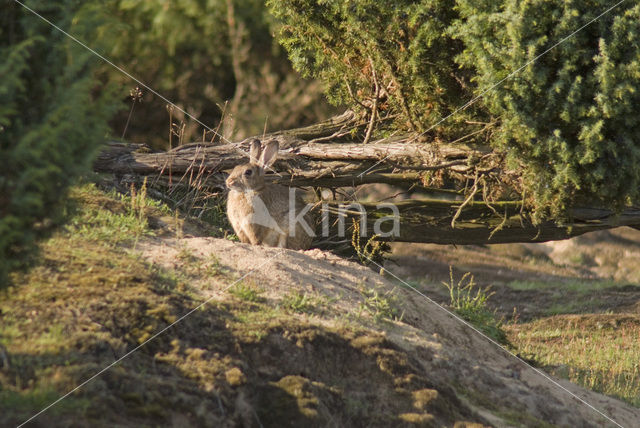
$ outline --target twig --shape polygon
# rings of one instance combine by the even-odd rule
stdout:
[[[225,118],[228,101],[225,101],[223,108],[221,110],[221,116],[220,121],[219,121],[211,141],[212,144],[216,136],[220,135],[219,132],[220,128],[224,122]],[[219,104],[218,107],[220,107]]]
[[[497,211],[490,203],[487,195],[488,195],[486,179],[483,179],[482,183],[483,187],[483,200],[487,206],[487,207],[491,209],[493,213],[497,216],[501,216],[500,215]]]
[[[266,132],[268,121],[268,113],[265,118],[264,126],[263,131],[262,140],[266,139],[265,138]]]
[[[131,90],[130,92],[130,96],[132,99],[132,106],[127,119],[123,132],[121,139],[122,140],[124,141],[124,138],[128,128],[132,114],[134,110],[135,103],[141,99],[142,95],[142,93],[138,86],[136,88]]]
[[[375,85],[375,89],[370,121],[368,127],[365,137],[362,144],[366,144],[369,142],[374,126],[377,114],[378,102],[380,91],[380,87],[375,70],[375,66],[370,56],[369,60],[372,70],[372,75]]]
[[[0,345],[0,362],[3,364],[0,364],[0,368],[3,369],[8,370],[10,366],[9,364],[9,360],[8,356],[6,352],[6,348],[2,345]]]
[[[490,128],[494,126],[497,122],[491,122],[486,124],[483,128],[461,137],[451,142],[452,145],[458,143],[467,139],[473,136],[486,131]],[[481,123],[472,123],[474,124],[479,124]],[[468,123],[473,124],[469,122],[468,122]]]
[[[367,108],[366,107],[361,101],[357,99],[354,94],[347,78],[345,77],[344,79],[347,90],[349,94],[353,100],[355,102],[363,108]]]
[[[386,158],[385,163],[387,163],[395,168],[403,170],[427,171],[431,171],[443,169],[453,166],[463,165],[467,164],[467,160],[460,160],[452,161],[447,163],[431,166],[407,166],[399,165],[393,162]]]
[[[458,218],[461,214],[465,206],[469,204],[474,197],[478,191],[478,176],[476,175],[472,189],[470,194],[464,202],[462,203],[453,217],[451,221],[451,226],[453,230],[455,227],[455,223]]]
[[[495,233],[501,230],[507,222],[508,218],[508,212],[506,207],[505,206],[505,211],[503,219],[501,223],[495,228],[491,231],[487,240],[490,241]]]

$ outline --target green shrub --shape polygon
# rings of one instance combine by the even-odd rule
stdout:
[[[540,214],[563,215],[567,207],[584,200],[618,208],[640,196],[640,60],[640,5],[636,2],[624,2],[618,7],[574,35],[485,95],[484,102],[491,112],[501,118],[501,125],[493,143],[508,153],[514,165],[523,166],[525,173],[525,186]],[[598,16],[614,4],[607,0],[514,0],[496,1],[457,0],[462,19],[452,31],[465,45],[464,53],[459,57],[460,63],[478,70],[474,80],[478,92],[491,86]]]
[[[0,174],[0,288],[6,284],[7,273],[23,264],[37,241],[48,233],[60,220],[61,209],[68,186],[81,174],[88,172],[99,143],[104,139],[108,131],[107,123],[118,107],[111,87],[99,87],[92,71],[96,64],[96,58],[62,34],[14,2],[9,2],[0,17],[0,75],[0,157],[3,165]],[[89,41],[95,41],[96,32],[104,22],[95,8],[70,0],[32,5],[49,20]]]
[[[464,74],[454,62],[454,58],[462,49],[462,43],[446,34],[448,27],[457,16],[450,2],[445,0],[414,1],[410,0],[396,0],[390,1],[368,0],[347,1],[339,0],[269,0],[268,4],[273,14],[284,23],[279,38],[288,51],[294,67],[304,75],[320,79],[325,85],[328,99],[335,104],[347,105],[357,110],[370,109],[376,92],[376,82],[379,88],[378,108],[382,114],[396,116],[395,127],[404,130],[426,131],[471,95],[464,87]],[[463,112],[439,129],[442,133],[452,132],[458,134],[468,128],[463,120],[469,115]]]
[[[614,4],[607,0],[459,0],[455,2],[440,0],[282,0],[269,0],[270,9],[283,24],[280,37],[297,71],[324,81],[329,100],[363,111],[372,111],[376,97],[379,116],[389,115],[396,130],[425,132],[434,128],[430,140],[460,141],[472,144],[490,144],[507,154],[508,166],[523,173],[523,182],[514,185],[535,210],[535,221],[550,216],[565,219],[569,207],[585,202],[618,208],[640,199],[640,59],[640,4],[628,1],[581,29]],[[544,52],[580,28],[576,33],[539,58]],[[457,111],[470,100],[482,94],[467,108]]]

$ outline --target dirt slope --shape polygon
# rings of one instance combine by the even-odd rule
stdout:
[[[167,268],[174,268],[180,253],[188,253],[197,260],[206,260],[214,254],[220,264],[240,274],[247,273],[263,289],[269,305],[277,306],[285,296],[295,293],[310,295],[318,302],[329,302],[307,315],[299,315],[314,338],[296,339],[296,358],[284,351],[264,348],[264,359],[250,360],[251,371],[272,370],[261,367],[270,358],[284,358],[288,364],[279,365],[274,385],[295,380],[305,392],[308,400],[331,401],[327,391],[337,386],[328,382],[326,370],[351,375],[349,383],[340,385],[346,398],[352,387],[355,395],[378,389],[392,396],[394,401],[405,399],[410,403],[395,421],[450,425],[463,421],[496,426],[609,426],[608,422],[594,411],[464,325],[417,293],[396,286],[369,269],[317,250],[302,252],[249,246],[213,238],[186,238],[149,241],[139,247],[146,258]],[[624,426],[633,427],[640,419],[640,411],[613,399],[585,390],[563,381],[558,382]],[[363,287],[377,290],[380,295],[395,294],[395,301],[404,314],[401,321],[375,323],[366,314],[353,318],[367,303]],[[326,332],[342,331],[349,324],[357,325],[359,337],[339,338]],[[204,298],[215,297],[218,288],[206,286],[206,278],[201,278],[197,288]],[[351,424],[354,420],[334,419],[329,410],[316,421],[321,424]],[[248,399],[246,406],[261,406]],[[390,363],[382,355],[392,355]],[[333,354],[328,362],[326,353]],[[247,396],[259,398],[247,391]]]

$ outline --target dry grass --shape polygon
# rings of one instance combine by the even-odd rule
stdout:
[[[592,390],[620,398],[640,408],[640,318],[636,315],[592,315],[565,315],[541,319],[530,323],[510,325],[506,328],[509,339],[520,354],[532,359],[555,375],[563,377]]]

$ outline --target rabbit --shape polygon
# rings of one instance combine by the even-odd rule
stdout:
[[[269,141],[263,149],[259,140],[255,139],[251,143],[249,164],[235,166],[225,182],[229,190],[227,206],[227,215],[234,230],[243,243],[301,250],[308,250],[315,235],[313,229],[313,218],[304,202],[300,191],[276,184],[265,183],[265,169],[271,166],[276,159],[280,144],[276,141]],[[290,217],[296,218],[304,210],[308,211],[301,217],[307,227],[300,221],[292,225]],[[294,197],[293,204],[296,213],[290,214],[290,197]]]

